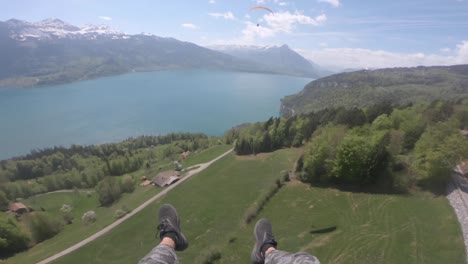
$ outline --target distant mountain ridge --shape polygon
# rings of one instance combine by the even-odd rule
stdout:
[[[265,46],[239,45],[212,45],[206,47],[213,50],[225,53],[241,59],[248,60],[260,64],[271,67],[280,72],[283,72],[289,75],[314,78],[319,78],[328,75],[328,72],[320,68],[318,65],[307,60],[299,54],[286,45],[278,46]]]
[[[425,102],[436,100],[455,100],[468,98],[468,65],[456,65],[454,66],[443,66],[404,68],[393,68],[373,70],[364,70],[353,72],[336,74],[313,81],[297,94],[284,97],[281,101],[281,114],[287,115],[310,112],[332,107],[366,107],[383,102],[402,105],[410,103]]]
[[[74,39],[96,39],[97,36],[102,35],[109,36],[115,39],[126,39],[131,38],[126,34],[120,31],[112,30],[109,26],[103,25],[98,26],[92,25],[86,25],[82,27],[74,26],[59,19],[49,19],[51,18],[34,23],[15,19],[11,19],[5,22],[7,27],[10,29],[10,37],[19,41],[25,41],[35,39],[39,40],[67,38]]]
[[[279,74],[287,74],[267,65],[257,63],[215,51],[187,42],[145,34],[130,35],[125,33],[113,30],[107,26],[100,26],[86,25],[82,27],[75,26],[58,19],[48,19],[34,23],[13,19],[0,23],[0,87],[27,87],[65,83],[136,71],[150,71],[180,69],[207,69]]]

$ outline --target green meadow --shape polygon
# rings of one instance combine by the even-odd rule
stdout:
[[[69,205],[73,208],[72,213],[74,218],[73,223],[69,225],[65,225],[63,230],[57,235],[50,239],[38,244],[26,251],[18,254],[6,260],[6,263],[16,264],[35,263],[40,261],[71,246],[92,235],[112,223],[117,219],[114,214],[116,210],[124,208],[132,210],[161,191],[162,189],[151,186],[142,187],[138,185],[140,182],[139,177],[144,176],[151,178],[157,175],[159,168],[166,170],[174,169],[172,162],[168,160],[164,160],[148,169],[143,169],[130,174],[135,180],[136,187],[133,193],[124,193],[120,199],[115,203],[108,207],[104,207],[100,206],[97,194],[92,189],[67,192],[58,192],[39,195],[24,200],[21,202],[38,211],[43,210],[52,216],[61,217],[61,213],[60,208],[65,204]],[[229,145],[217,145],[197,153],[193,153],[183,164],[184,167],[192,166],[187,164],[205,163],[218,156],[231,148]],[[89,225],[84,225],[81,220],[81,215],[90,210],[96,211],[97,217],[97,221]]]
[[[157,210],[164,203],[171,203],[177,208],[181,217],[182,230],[190,242],[189,249],[178,253],[181,263],[207,263],[208,259],[222,263],[249,263],[250,254],[254,239],[252,233],[255,222],[259,219],[265,217],[271,220],[280,249],[291,251],[306,251],[314,254],[324,263],[464,263],[466,259],[460,228],[453,210],[444,197],[438,197],[425,193],[417,193],[406,196],[342,192],[334,189],[315,188],[295,181],[288,182],[273,196],[255,219],[249,225],[245,221],[249,208],[260,202],[286,170],[291,170],[300,153],[301,149],[285,149],[271,153],[241,157],[231,154],[174,189],[170,193],[104,236],[53,263],[136,263],[160,241],[156,238]]]

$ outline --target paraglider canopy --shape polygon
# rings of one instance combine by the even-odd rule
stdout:
[[[270,9],[264,6],[256,6],[249,9],[249,11],[251,11],[261,9],[271,12],[273,14],[275,13]]]
[[[273,14],[275,13],[270,9],[264,6],[255,6],[251,8],[250,7],[249,11],[258,10],[265,10]],[[257,24],[257,27],[261,26],[259,25],[261,24]]]

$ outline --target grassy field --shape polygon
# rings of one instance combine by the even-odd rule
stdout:
[[[105,227],[115,221],[114,212],[124,206],[130,209],[134,208],[159,192],[160,189],[149,186],[136,188],[133,194],[124,194],[122,198],[116,203],[109,207],[100,207],[98,201],[97,194],[93,192],[90,197],[83,193],[53,193],[42,195],[25,200],[24,203],[36,209],[42,207],[52,215],[60,216],[60,209],[64,203],[72,206],[74,219],[73,223],[69,225],[65,225],[64,230],[56,236],[37,245],[25,252],[17,254],[13,257],[8,259],[6,263],[16,263],[20,264],[27,263],[35,263],[84,239]],[[96,211],[97,217],[97,221],[90,225],[83,225],[81,221],[81,217],[83,213],[90,210]]]
[[[25,252],[20,253],[8,259],[6,263],[16,264],[35,263],[65,249],[90,236],[116,220],[114,214],[116,210],[125,207],[131,209],[135,208],[161,191],[162,189],[151,186],[142,187],[137,185],[135,191],[130,194],[123,194],[120,200],[109,207],[103,207],[99,206],[98,198],[96,193],[92,192],[89,197],[85,192],[67,192],[51,193],[32,197],[23,201],[27,205],[39,211],[42,206],[49,215],[61,216],[60,209],[64,203],[72,206],[74,219],[73,224],[65,226],[63,231],[56,236],[37,245]],[[201,163],[207,162],[223,153],[231,147],[224,145],[218,145],[210,148],[199,153],[195,153],[186,161],[190,162]],[[149,169],[145,169],[129,174],[139,183],[138,179],[144,174],[151,178],[159,172],[159,164],[155,164]],[[82,224],[81,219],[83,213],[92,209],[96,212],[98,220],[93,224],[86,226]],[[169,161],[162,161],[161,164],[165,164]]]
[[[227,151],[233,147],[230,145],[217,145],[205,150],[203,150],[198,153],[192,153],[186,160],[181,163],[184,168],[192,166],[198,164],[207,162],[219,156]]]
[[[428,194],[418,194],[410,196],[383,195],[343,192],[331,189],[313,188],[299,182],[290,182],[274,196],[256,219],[265,217],[271,220],[280,248],[289,251],[307,251],[316,255],[324,263],[465,263],[466,257],[460,229],[453,211],[444,197],[434,197]],[[171,203],[177,208],[182,219],[182,228],[190,243],[190,248],[177,254],[182,263],[203,263],[209,255],[217,254],[221,256],[219,263],[249,263],[250,252],[254,242],[252,231],[255,221],[249,224],[244,221],[247,210],[272,186],[283,170],[291,169],[299,153],[298,149],[287,149],[268,154],[261,154],[254,157],[237,157],[232,154],[175,189],[161,200],[155,203],[98,240],[55,262],[62,263],[135,263],[153,248],[160,241],[155,238],[157,211],[162,203]]]

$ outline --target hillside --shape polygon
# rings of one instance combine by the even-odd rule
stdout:
[[[280,73],[267,66],[236,58],[232,56],[171,38],[165,38],[145,34],[131,35],[113,30],[106,26],[87,25],[82,27],[77,27],[57,19],[49,19],[34,23],[12,19],[5,22],[0,22],[0,70],[0,87],[22,87],[64,83],[136,71],[149,71],[179,69],[208,69],[272,73]]]
[[[246,157],[239,157],[231,154],[170,192],[170,193],[101,238],[58,260],[53,263],[136,263],[159,242],[154,236],[158,208],[165,203],[174,204],[181,217],[181,227],[190,244],[188,249],[177,254],[181,263],[248,263],[254,240],[252,231],[257,220],[264,217],[271,220],[280,249],[296,252],[301,251],[311,252],[319,258],[322,263],[444,263],[462,263],[465,259],[464,248],[455,214],[444,197],[383,195],[345,192],[332,189],[316,188],[297,182],[285,183],[271,199],[250,224],[245,223],[245,218],[248,213],[274,185],[281,171],[291,169],[295,159],[300,155],[300,149],[285,149],[272,153]]]
[[[468,65],[422,67],[410,68],[396,68],[373,70],[363,70],[354,72],[337,74],[313,81],[307,85],[300,93],[282,98],[281,113],[284,115],[309,112],[323,109],[329,107],[365,107],[382,102],[388,102],[394,104],[403,104],[425,101],[468,98]]]
[[[314,78],[320,78],[329,75],[327,71],[323,70],[320,66],[307,60],[299,54],[286,45],[278,46],[269,46],[261,47],[257,46],[227,45],[216,45],[212,46],[208,46],[208,48],[233,56],[237,58],[254,62],[263,65],[271,67],[277,71],[289,75]]]

